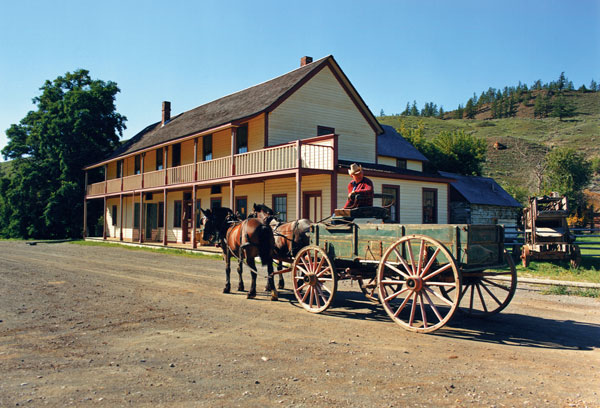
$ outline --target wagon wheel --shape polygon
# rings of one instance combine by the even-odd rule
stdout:
[[[377,277],[376,276],[365,282],[362,278],[357,278],[358,283],[361,290],[365,297],[371,302],[375,304],[379,304],[377,281]]]
[[[522,262],[523,267],[527,268],[529,265],[531,257],[531,255],[529,247],[526,245],[525,244],[522,248],[522,252],[521,256]]]
[[[307,246],[299,251],[294,260],[292,267],[293,290],[297,299],[304,309],[312,313],[319,313],[324,311],[332,304],[337,288],[337,277],[331,261],[325,252],[320,248],[316,246]]]
[[[459,303],[461,288],[461,277],[454,258],[442,243],[432,238],[421,235],[410,235],[402,238],[388,248],[382,258],[378,268],[377,279],[379,299],[389,316],[398,324],[404,328],[412,331],[425,333],[434,331],[445,325],[452,317]],[[449,299],[443,296],[442,287],[453,294]]]
[[[580,265],[581,261],[581,252],[578,246],[574,244],[574,248],[572,254],[571,252],[570,264],[573,269],[577,269]]]
[[[503,256],[509,270],[504,269],[498,271],[464,272],[462,276],[462,292],[459,310],[469,316],[482,318],[497,314],[507,306],[513,298],[517,285],[517,274],[515,265],[509,253],[505,250]],[[448,299],[452,294],[452,290],[441,289],[443,293]]]

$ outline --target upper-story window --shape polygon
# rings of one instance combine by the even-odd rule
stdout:
[[[237,154],[244,153],[248,151],[248,125],[244,125],[237,128],[236,137],[236,152]]]
[[[203,137],[202,142],[202,156],[204,161],[211,160],[212,160],[213,156],[212,149],[212,134]]]
[[[116,178],[122,178],[123,176],[123,160],[118,160],[116,164]]]
[[[181,145],[182,144],[178,143],[172,146],[172,167],[177,167],[181,165]]]
[[[134,174],[140,174],[141,172],[141,155],[136,155],[134,159]]]
[[[325,135],[334,134],[335,132],[335,128],[324,126],[317,126],[317,136],[321,136]]]
[[[160,148],[156,150],[156,170],[162,170],[163,168],[163,148]]]
[[[396,159],[396,167],[400,169],[407,169],[407,163],[406,159]]]

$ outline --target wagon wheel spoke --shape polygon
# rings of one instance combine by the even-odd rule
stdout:
[[[500,289],[502,289],[506,291],[510,291],[511,290],[510,288],[492,281],[488,279],[484,278],[483,277],[482,281],[494,286]]]
[[[410,267],[403,257],[398,251],[395,247],[394,250],[394,251],[398,259],[404,267],[407,272],[412,273],[414,272],[413,268]],[[408,275],[406,275],[398,270],[395,271],[406,277],[408,277]],[[386,266],[390,267],[393,266],[389,264]]]
[[[405,288],[401,290],[396,292],[389,296],[383,299],[386,301],[388,301],[394,299],[398,296],[405,292],[410,290],[410,288]]]
[[[474,285],[476,286],[480,301],[483,308],[486,313],[488,312],[487,306],[482,294],[479,284]]]
[[[420,275],[423,276],[427,273],[433,264],[439,253],[441,249],[441,248],[437,247],[434,253],[429,260],[426,266],[422,270]]]
[[[423,327],[427,328],[428,327],[427,320],[427,314],[426,316],[423,299],[422,293],[424,292],[419,292],[418,297],[419,295],[419,301],[422,318],[423,323]]]
[[[446,287],[446,286],[451,288],[453,289],[449,289],[448,292],[454,289],[456,285],[455,283],[447,282],[433,282],[427,281],[426,285],[429,286],[442,286]]]
[[[419,256],[417,266],[416,274],[420,276],[422,272],[422,266],[424,255],[425,248],[425,244],[424,241],[421,241],[420,243],[419,252]]]
[[[407,296],[398,308],[394,314],[394,317],[398,317],[399,315],[402,311],[406,305],[407,303],[410,299],[410,295],[408,296]]]
[[[442,321],[443,319],[437,308],[433,302],[432,301],[427,292],[428,291],[423,291],[425,292],[422,292],[424,297],[427,299],[429,305],[432,309],[434,313],[438,319],[438,321]]]
[[[411,306],[410,317],[409,322],[409,326],[413,326],[414,319],[415,315],[416,303],[417,293],[415,292],[413,292],[413,298]]]
[[[449,269],[452,268],[452,264],[451,263],[447,263],[447,264],[441,267],[435,271],[423,277],[423,281],[427,281],[432,278]]]
[[[425,290],[429,293],[433,295],[440,300],[449,306],[453,306],[453,302],[447,299],[440,295],[436,292],[429,288],[425,287]]]
[[[411,263],[413,273],[416,273],[416,270],[414,260],[413,252],[410,243],[411,239],[407,240],[407,244],[406,244],[408,255],[409,253],[410,265]]]
[[[328,267],[324,269],[320,272],[315,275],[320,278],[321,276],[327,272],[331,272],[331,268]],[[325,279],[327,278],[322,278]],[[319,270],[318,268],[317,270]]]
[[[410,276],[402,271],[391,264],[390,263],[386,263],[386,267],[390,268],[392,270],[402,276],[406,279],[409,279]],[[405,267],[407,271],[410,271],[409,266],[404,262],[402,262]]]
[[[481,286],[498,305],[501,305],[502,303],[491,291],[486,285],[482,284],[478,285]]]

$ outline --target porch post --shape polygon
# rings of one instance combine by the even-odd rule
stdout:
[[[105,174],[104,181],[104,194],[107,194],[107,178],[108,166],[106,163],[104,166],[104,176]]]
[[[302,210],[301,205],[301,196],[302,192],[301,185],[302,175],[300,171],[300,169],[299,168],[296,172],[296,218],[298,219],[303,218],[301,211]]]
[[[104,204],[103,221],[103,239],[106,240],[107,236],[106,230],[107,228],[107,219],[106,221],[107,215],[107,200],[106,195],[103,199]]]
[[[121,192],[120,197],[120,236],[120,241],[123,241],[123,195]]]
[[[297,171],[296,169],[296,218],[299,219],[303,217],[301,212],[302,208],[301,204],[302,202],[302,198],[301,193],[302,195],[301,184],[302,177],[301,170],[301,141],[297,139],[296,144],[297,155],[296,162]]]
[[[144,170],[145,154],[147,153],[143,152],[141,155],[141,187],[143,190],[144,186]]]
[[[197,175],[198,177],[197,170],[197,161],[198,153],[197,155],[198,145],[198,140],[197,136],[194,140],[194,181],[197,181]],[[194,202],[195,200],[195,194],[194,196]]]
[[[234,201],[234,192],[235,184],[233,180],[230,180],[229,183],[229,187],[230,192],[229,197],[229,206],[234,212],[235,214]]]
[[[196,236],[196,199],[197,190],[196,185],[193,185],[192,200],[192,248],[196,248],[197,247]]]
[[[237,128],[236,127],[232,127],[231,134],[231,176],[234,176],[236,173],[235,161],[236,147]]]
[[[82,237],[85,239],[87,236],[87,195],[88,177],[88,173],[89,172],[85,171],[84,193],[83,220],[83,232]]]
[[[167,246],[168,241],[167,240],[168,236],[167,209],[167,190],[168,189],[164,188],[163,193],[164,197],[163,214],[163,246]]]
[[[337,207],[337,192],[338,186],[337,180],[338,172],[337,174],[338,160],[338,135],[334,133],[333,142],[333,147],[332,162],[333,170],[331,178],[331,215]]]
[[[143,230],[144,232],[143,225],[143,193],[144,192],[140,191],[140,202],[139,221],[139,243],[143,243]]]

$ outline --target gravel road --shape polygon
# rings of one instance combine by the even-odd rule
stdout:
[[[299,307],[291,291],[283,290],[277,303],[261,291],[256,299],[248,301],[244,293],[221,294],[224,281],[224,261],[104,246],[83,246],[66,243],[27,245],[22,242],[0,241],[0,406],[193,406],[230,407],[241,406],[322,407],[489,406],[600,407],[600,300],[542,295],[534,291],[519,289],[507,310],[487,321],[456,316],[448,326],[429,336],[405,331],[389,320],[383,309],[366,301],[354,283],[343,282],[333,308],[320,315],[311,315]],[[259,277],[259,288],[264,288],[265,278]],[[231,286],[238,287],[235,272]]]

